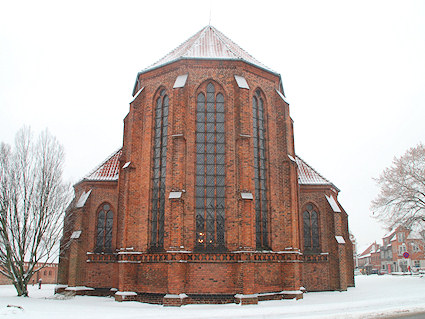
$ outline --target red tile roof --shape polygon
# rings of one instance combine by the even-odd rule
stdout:
[[[111,181],[118,180],[119,172],[119,159],[122,153],[121,148],[110,156],[100,165],[82,180],[97,181]],[[322,176],[306,163],[300,157],[296,156],[296,161],[298,168],[298,173],[299,183],[302,185],[328,185],[336,188],[333,184]]]
[[[118,180],[119,170],[119,159],[122,153],[121,148],[115,152],[110,156],[99,166],[85,177],[83,180],[98,181],[109,181]]]
[[[298,156],[296,156],[296,161],[298,168],[298,172],[299,184],[304,185],[328,185],[333,187],[339,191],[335,185],[321,175],[314,169]]]
[[[242,60],[274,73],[277,73],[257,60],[227,37],[222,33],[212,26],[208,25],[161,59],[141,72],[144,72],[167,64],[182,59],[213,59],[236,60]]]

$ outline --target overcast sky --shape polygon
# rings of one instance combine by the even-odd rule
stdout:
[[[12,144],[16,130],[27,124],[37,133],[46,128],[61,141],[66,151],[65,177],[75,183],[122,145],[123,118],[127,115],[136,73],[158,60],[209,23],[214,26],[264,64],[281,74],[295,128],[295,147],[298,155],[341,189],[339,200],[349,215],[350,228],[361,246],[380,239],[386,231],[371,218],[370,203],[378,191],[372,178],[377,177],[384,168],[390,165],[394,156],[401,156],[408,148],[425,141],[425,1],[149,1],[0,1],[0,140]]]

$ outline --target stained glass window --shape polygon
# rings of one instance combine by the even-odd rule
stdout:
[[[319,227],[318,220],[319,216],[312,204],[308,204],[303,214],[304,238],[304,248],[307,252],[311,251],[312,252],[318,252],[320,247],[319,238]]]
[[[164,240],[164,224],[165,202],[165,190],[166,168],[167,142],[168,118],[169,99],[164,89],[162,90],[156,101],[154,125],[153,155],[152,196],[151,221],[151,249],[156,250],[160,250],[163,248]]]
[[[254,178],[255,184],[255,205],[256,227],[256,249],[268,249],[268,212],[267,189],[267,179],[266,156],[265,130],[264,109],[264,103],[259,90],[257,90],[253,99],[253,134],[254,156],[254,170],[255,174]]]
[[[200,92],[197,97],[196,134],[196,188],[195,192],[196,200],[196,248],[202,250],[213,251],[224,249],[225,243],[224,233],[225,225],[225,188],[224,184],[225,174],[225,156],[224,151],[225,147],[224,116],[224,96],[220,93],[216,94],[216,90],[213,84],[209,83],[206,89],[206,94]]]
[[[112,239],[113,217],[113,213],[108,204],[103,204],[98,214],[97,220],[96,245],[95,252],[112,252]]]

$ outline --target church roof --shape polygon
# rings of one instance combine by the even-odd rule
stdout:
[[[120,149],[111,155],[100,165],[89,174],[83,178],[83,181],[114,181],[118,180],[119,172],[119,159],[122,153],[122,149]],[[296,161],[298,168],[298,172],[299,184],[304,185],[326,185],[331,186],[337,189],[333,184],[321,175],[298,156],[296,156]]]
[[[325,178],[298,156],[296,156],[296,161],[298,168],[298,172],[299,184],[304,185],[328,185],[333,187],[339,191],[339,190],[335,185]]]
[[[122,149],[118,150],[111,155],[100,165],[89,174],[82,179],[85,181],[111,181],[118,180],[119,170],[119,159],[122,153]]]
[[[141,71],[142,73],[182,59],[210,59],[237,60],[241,60],[276,74],[278,74],[257,60],[218,30],[212,26],[208,25],[184,42],[161,59],[147,68]]]

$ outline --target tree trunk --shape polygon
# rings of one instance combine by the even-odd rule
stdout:
[[[15,282],[13,283],[18,294],[18,296],[28,297],[28,292],[27,285],[26,283],[21,281],[22,282]]]

